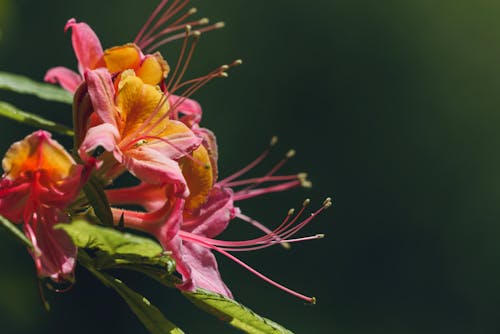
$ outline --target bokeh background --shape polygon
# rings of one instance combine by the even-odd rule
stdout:
[[[190,72],[193,76],[236,58],[244,58],[244,65],[230,72],[230,78],[213,82],[194,96],[204,105],[204,125],[214,130],[219,139],[221,173],[225,176],[246,164],[266,146],[270,137],[279,134],[280,144],[268,162],[268,167],[290,148],[296,148],[298,155],[285,169],[290,172],[307,171],[315,186],[310,190],[298,190],[251,201],[241,206],[248,214],[270,225],[277,223],[289,207],[298,205],[308,196],[318,207],[326,195],[334,198],[335,205],[306,229],[305,234],[326,233],[327,239],[295,245],[289,252],[279,248],[241,255],[249,263],[287,286],[318,298],[318,304],[312,307],[266,284],[232,262],[219,257],[221,272],[239,302],[299,333],[500,333],[500,151],[500,2],[484,0],[413,0],[401,1],[379,0],[284,0],[262,1],[213,0],[192,2],[204,16],[227,22],[227,29],[203,35]],[[68,35],[63,35],[63,26],[70,16],[91,24],[106,47],[131,41],[158,1],[99,0],[71,1],[0,0],[0,69],[42,80],[45,70],[55,65],[76,66]],[[83,269],[78,268],[76,286],[67,294],[48,294],[53,310],[46,314],[39,301],[32,260],[23,248],[4,233],[0,233],[0,333],[147,333],[114,292],[102,286]],[[153,301],[173,321],[188,333],[233,333],[238,332],[195,308],[176,291],[166,289],[135,274],[120,273],[121,278]],[[1,99],[68,124],[71,120],[69,107],[1,91]],[[33,129],[2,119],[0,152]],[[242,238],[253,232],[242,223],[235,223],[224,237]],[[174,59],[179,46],[175,43],[161,49],[165,57]]]

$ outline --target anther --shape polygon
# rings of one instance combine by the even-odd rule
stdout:
[[[189,9],[188,14],[190,15],[194,14],[198,11],[197,8],[193,7],[194,8]]]
[[[207,24],[209,23],[209,19],[207,18],[203,18],[199,20],[198,23],[198,24],[203,25]]]
[[[297,174],[297,178],[300,180],[304,180],[305,182],[306,178],[307,180],[308,174],[304,172]]]
[[[310,302],[312,305],[315,305],[317,301],[316,297],[311,297]]]
[[[312,182],[306,179],[301,179],[299,178],[300,183],[302,188],[304,188],[308,189],[312,188]]]
[[[214,28],[217,29],[219,29],[225,27],[225,22],[216,22],[218,23],[214,24]]]
[[[201,36],[201,32],[197,30],[195,31],[194,31],[190,34],[195,38],[199,38]]]
[[[319,239],[321,239],[325,237],[325,234],[317,234],[315,237]]]
[[[234,66],[240,65],[244,62],[243,61],[242,59],[238,59],[236,60],[231,64]]]
[[[229,76],[227,72],[220,72],[219,76],[222,77],[228,78],[227,77]]]
[[[306,199],[305,199],[303,203],[303,207],[305,207],[309,205],[310,203],[310,199],[308,198]]]
[[[286,158],[290,159],[291,158],[295,156],[296,152],[294,149],[290,149],[286,154]]]
[[[295,212],[295,210],[296,209],[293,208],[289,209],[289,210],[287,214],[288,216],[292,216]]]
[[[328,197],[324,200],[323,205],[323,206],[325,209],[330,207],[332,204],[332,199],[329,197]]]
[[[271,147],[276,145],[278,141],[278,137],[277,136],[273,136],[270,141],[270,145]]]

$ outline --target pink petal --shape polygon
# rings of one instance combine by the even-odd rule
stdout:
[[[215,186],[211,192],[206,203],[191,217],[185,218],[182,226],[182,230],[198,235],[210,238],[217,236],[225,230],[230,220],[234,218],[236,213],[236,210],[233,203],[233,195],[232,190]]]
[[[123,156],[122,164],[134,175],[142,181],[153,184],[162,184],[164,183],[175,184],[178,188],[180,196],[187,197],[189,194],[183,174],[177,162],[167,157],[156,150],[148,148],[148,145],[144,145],[132,150],[128,150]]]
[[[177,269],[182,275],[185,282],[178,288],[185,290],[193,290],[196,288],[200,288],[224,295],[229,298],[233,298],[232,293],[223,281],[220,275],[215,257],[210,250],[195,243],[183,241],[181,248],[181,252],[177,252],[173,251],[173,257],[176,261]]]
[[[57,230],[53,229],[54,225],[59,223],[66,218],[52,208],[44,209],[38,220],[35,224],[25,224],[25,233],[36,249],[32,253],[37,269],[39,277],[49,277],[57,282],[61,282],[65,280],[72,280],[76,261],[77,249],[67,234],[62,230]]]
[[[171,134],[165,137],[151,140],[145,145],[140,146],[140,148],[146,147],[149,149],[154,150],[158,152],[162,155],[171,159],[177,160],[186,155],[190,153],[197,148],[202,143],[202,139],[198,137],[191,131],[184,131]],[[169,121],[169,123],[173,123],[178,121]]]
[[[66,32],[70,27],[72,30],[72,41],[73,47],[78,63],[79,71],[83,74],[87,70],[94,70],[102,60],[103,50],[100,42],[94,31],[85,23],[77,23],[75,19],[73,18],[66,23],[65,28]]]
[[[92,71],[88,71],[85,73],[85,77],[88,87],[88,91],[94,110],[102,120],[103,122],[112,124],[115,128],[117,127],[116,118],[118,112],[114,103],[115,91],[110,73],[105,69],[99,69]]]
[[[19,223],[23,221],[24,213],[26,205],[31,193],[31,183],[27,182],[23,182],[19,184],[15,184],[11,181],[6,179],[2,179],[0,185],[0,214],[12,221],[16,223]]]
[[[81,84],[82,80],[81,76],[75,72],[67,68],[63,67],[55,67],[48,70],[44,77],[44,81],[49,83],[58,84],[63,88],[69,92],[74,93],[80,84]]]
[[[117,146],[120,136],[117,129],[112,124],[104,123],[99,125],[92,127],[88,130],[86,135],[79,149],[79,153],[83,160],[87,160],[89,155],[98,147],[102,147],[106,151],[115,153],[115,158],[116,156]]]
[[[106,190],[107,198],[111,205],[140,205],[149,212],[159,210],[164,205],[167,200],[167,184],[149,184],[142,181],[139,185],[125,188],[119,188]]]
[[[197,101],[172,94],[169,97],[169,102],[170,106],[175,107],[176,114],[180,112],[184,115],[180,120],[184,123],[190,127],[194,124],[198,124],[201,120],[202,116],[202,109],[200,105]]]

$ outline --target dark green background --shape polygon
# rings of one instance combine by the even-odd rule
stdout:
[[[309,196],[317,207],[325,196],[334,196],[335,206],[306,229],[305,234],[326,233],[327,239],[295,245],[290,252],[278,248],[242,255],[247,262],[288,286],[318,298],[317,306],[309,306],[261,281],[232,262],[219,257],[222,274],[238,300],[258,312],[300,333],[499,333],[500,292],[500,94],[500,1],[420,0],[397,1],[381,0],[283,0],[263,1],[213,0],[193,2],[205,16],[228,22],[225,30],[203,35],[190,74],[198,74],[236,58],[243,58],[246,64],[230,72],[230,79],[213,82],[195,96],[204,106],[204,125],[214,130],[219,139],[222,175],[229,175],[257,155],[275,133],[282,139],[273,158],[276,162],[290,146],[298,151],[297,158],[286,167],[289,172],[307,170],[315,186],[309,191],[300,190],[255,200],[242,205],[246,213],[264,222],[277,223],[286,211]],[[40,80],[47,68],[57,65],[76,66],[69,39],[62,31],[66,20],[73,16],[92,25],[106,47],[131,41],[157,1],[68,1],[0,0],[0,70],[20,73]],[[145,333],[139,322],[115,294],[79,268],[76,287],[67,294],[49,294],[53,310],[44,313],[38,298],[32,260],[24,249],[2,233],[0,237],[0,333]],[[169,318],[189,333],[232,333],[237,332],[198,310],[174,292],[136,275],[122,274],[121,278],[150,298]],[[64,122],[70,122],[69,107],[0,92],[1,99]],[[33,129],[2,120],[1,152]],[[236,222],[225,238],[246,238],[250,230]],[[161,49],[166,59],[175,58],[178,43]]]

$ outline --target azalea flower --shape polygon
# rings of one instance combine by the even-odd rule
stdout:
[[[55,224],[67,222],[69,216],[63,211],[74,200],[88,176],[88,171],[82,165],[78,165],[59,143],[52,139],[50,133],[40,130],[29,135],[22,140],[13,144],[7,152],[2,162],[4,173],[0,181],[0,214],[16,223],[22,224],[24,232],[33,245],[33,249],[30,251],[35,263],[39,277],[49,277],[58,283],[67,280],[72,281],[76,258],[77,249],[64,231],[53,229]]]
[[[160,85],[163,92],[167,94],[167,99],[171,106],[171,117],[179,120],[179,111],[185,116],[182,120],[190,126],[194,123],[199,123],[201,112],[201,106],[196,102],[188,97],[215,77],[226,76],[225,72],[229,67],[240,64],[240,60],[230,65],[224,65],[203,76],[183,82],[182,79],[193,55],[200,33],[221,28],[225,25],[222,21],[208,26],[209,19],[188,20],[191,16],[197,12],[196,8],[185,9],[189,0],[176,1],[170,6],[166,8],[168,1],[162,0],[138,34],[133,43],[112,47],[104,50],[98,37],[88,24],[82,22],[78,22],[73,18],[67,21],[64,31],[72,30],[72,44],[78,63],[79,74],[65,67],[58,66],[47,71],[44,80],[48,82],[58,84],[73,94],[84,80],[85,72],[105,67],[112,75],[116,76],[126,70],[131,70],[147,84]],[[168,84],[164,81],[170,70],[169,66],[159,52],[153,52],[161,46],[178,39],[184,39],[179,59]],[[184,96],[179,96],[174,94],[179,88],[185,88]],[[148,50],[145,55],[144,49]]]
[[[315,218],[318,214],[331,205],[331,201],[328,197],[319,209],[304,219],[300,218],[309,204],[309,200],[304,201],[302,208],[296,216],[291,209],[279,227],[271,231],[262,224],[241,213],[240,209],[234,206],[234,202],[273,192],[286,190],[299,186],[310,186],[304,175],[273,176],[292,154],[290,154],[263,177],[245,180],[233,181],[254,167],[266,157],[268,149],[257,159],[239,172],[219,182],[215,182],[216,178],[216,168],[206,169],[202,165],[216,163],[216,146],[213,141],[209,150],[204,147],[209,145],[207,141],[192,154],[198,159],[188,160],[181,163],[183,173],[192,192],[188,198],[180,200],[172,197],[172,189],[164,185],[160,186],[143,183],[133,187],[108,190],[107,195],[111,205],[120,205],[133,204],[142,206],[148,212],[139,212],[116,208],[112,209],[115,219],[123,221],[126,227],[137,229],[154,235],[167,250],[171,251],[177,265],[177,270],[183,277],[183,283],[178,287],[186,290],[205,289],[222,294],[231,298],[233,294],[222,280],[213,251],[224,255],[267,282],[291,294],[309,302],[315,302],[314,297],[309,297],[292,290],[270,279],[236,257],[232,253],[240,251],[252,251],[280,244],[288,247],[290,243],[321,238],[321,234],[300,238],[293,238],[295,234]],[[240,241],[226,241],[215,238],[223,232],[235,217],[250,223],[264,232],[262,237]],[[283,183],[274,186],[250,189],[248,185],[255,186],[268,181],[279,181]],[[234,192],[229,186],[247,185],[245,189]]]
[[[103,164],[98,173],[106,180],[112,180],[126,169],[142,181],[160,184],[166,183],[175,184],[182,195],[187,196],[189,191],[177,160],[186,155],[198,147],[202,140],[196,136],[182,123],[168,118],[169,106],[162,93],[157,87],[145,83],[130,70],[123,72],[118,83],[116,92],[110,73],[102,68],[86,72],[86,80],[88,92],[97,120],[97,125],[89,127],[85,137],[79,149],[80,156],[86,160],[98,148],[102,148],[108,152],[98,158]]]

